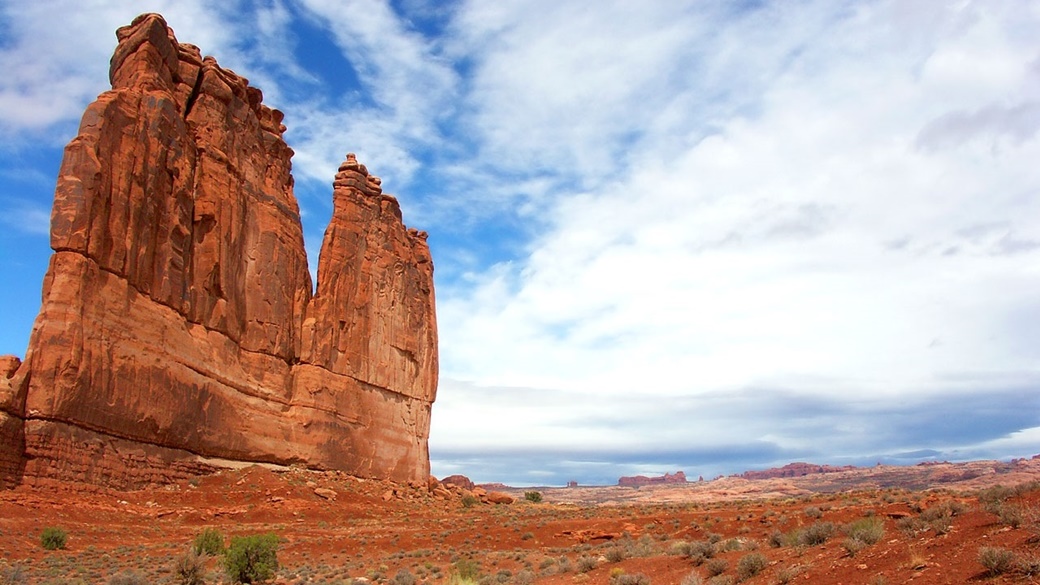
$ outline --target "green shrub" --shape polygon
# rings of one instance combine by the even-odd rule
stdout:
[[[277,552],[279,537],[272,533],[246,536],[232,538],[224,556],[224,567],[228,577],[232,583],[257,583],[269,580],[278,569]]]
[[[173,565],[174,582],[178,585],[204,585],[205,581],[205,562],[207,557],[196,552],[195,547],[191,547],[182,555],[176,558]]]
[[[728,568],[728,563],[725,559],[715,558],[706,562],[705,566],[708,576],[711,577],[724,573]]]
[[[45,527],[42,532],[40,539],[42,547],[47,550],[52,550],[65,549],[67,541],[67,534],[65,530],[59,527]]]
[[[1020,556],[1017,561],[1017,569],[1019,573],[1028,576],[1035,576],[1040,575],[1040,556],[1032,555]]]
[[[792,565],[794,566],[783,567],[777,574],[777,583],[780,585],[787,585],[793,581],[806,570],[802,565]]]
[[[590,556],[580,556],[577,561],[577,571],[580,573],[586,573],[596,568],[598,564],[597,560]]]
[[[950,501],[932,507],[922,511],[920,514],[921,519],[927,522],[930,522],[938,518],[946,517],[951,518],[962,514],[968,509],[963,503],[959,502]]]
[[[476,583],[480,575],[480,567],[476,562],[466,559],[461,559],[454,563],[453,577],[455,578],[455,582],[462,583]]]
[[[1010,570],[1013,566],[1015,562],[1015,555],[1011,550],[994,547],[980,547],[978,551],[978,561],[990,574],[994,576],[1002,574]]]
[[[998,517],[999,521],[1003,524],[1012,528],[1020,528],[1025,521],[1025,514],[1023,508],[1017,505],[1005,503],[1002,503],[995,506],[994,512]]]
[[[25,571],[21,565],[14,565],[1,568],[0,571],[0,585],[22,585],[27,582],[27,578]]]
[[[416,581],[416,577],[406,568],[401,568],[396,574],[391,583],[394,585],[415,585]]]
[[[756,575],[768,566],[768,561],[764,556],[758,553],[751,553],[741,558],[738,562],[736,568],[737,575],[740,580],[745,580]]]
[[[658,554],[653,538],[649,534],[645,534],[636,541],[629,539],[622,539],[626,547],[626,553],[631,557],[646,557],[653,556]]]
[[[526,500],[534,503],[538,503],[542,502],[543,498],[542,494],[537,491],[527,491],[524,495]]]
[[[805,546],[816,546],[824,543],[834,534],[834,525],[830,522],[816,522],[799,533],[798,538],[798,543]]]
[[[857,540],[868,545],[877,543],[881,539],[884,534],[884,523],[880,518],[874,517],[869,517],[860,519],[845,526],[844,531],[849,538]]]
[[[1027,511],[1020,506],[1005,502],[1008,498],[1020,495],[1037,488],[1035,483],[1017,486],[1013,488],[1000,486],[990,488],[979,493],[979,501],[984,504],[984,510],[997,516],[1002,524],[1015,528],[1021,527],[1027,520]]]
[[[906,532],[930,529],[938,535],[943,535],[948,533],[952,527],[953,517],[963,513],[966,509],[964,505],[958,502],[948,502],[923,510],[922,510],[916,523],[907,521],[906,526]]]
[[[985,505],[989,505],[997,502],[1001,502],[1016,494],[1016,489],[1000,485],[997,485],[979,492],[978,497],[979,501]]]
[[[737,551],[741,550],[744,546],[743,542],[737,538],[731,538],[721,542],[719,547],[722,551],[726,552]]]
[[[931,520],[926,523],[927,527],[933,531],[937,535],[944,535],[950,532],[953,521],[951,516],[940,516]]]
[[[680,549],[681,553],[688,558],[693,561],[695,565],[700,565],[715,555],[715,547],[710,541],[695,541],[683,544]]]
[[[807,517],[815,519],[818,519],[822,517],[823,513],[820,508],[813,506],[805,508],[804,512]]]
[[[206,528],[194,538],[193,549],[196,555],[201,555],[218,556],[224,553],[225,547],[223,534],[218,530],[214,528]]]
[[[479,503],[479,499],[472,495],[466,494],[468,495],[463,496],[461,500],[462,506],[465,508],[470,508],[478,503]]]
[[[842,546],[846,551],[850,557],[853,556],[867,546],[868,544],[858,539],[852,537],[848,537],[842,542]]]
[[[614,546],[607,551],[604,556],[609,562],[613,563],[617,563],[623,561],[626,557],[625,551],[622,547],[618,546]]]
[[[927,526],[925,522],[918,517],[908,516],[895,521],[898,529],[908,536],[912,537],[917,533],[926,529]]]

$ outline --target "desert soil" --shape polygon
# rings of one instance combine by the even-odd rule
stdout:
[[[273,470],[254,466],[150,490],[119,493],[25,486],[0,492],[0,583],[109,584],[116,577],[134,575],[140,583],[177,583],[173,563],[204,528],[215,528],[228,537],[273,532],[281,538],[275,583],[348,583],[360,579],[397,585],[458,582],[457,569],[469,561],[479,568],[478,583],[524,584],[621,583],[620,575],[645,575],[654,585],[694,583],[693,573],[708,583],[916,584],[1027,583],[1040,578],[1028,573],[1040,566],[1040,477],[1032,467],[1011,473],[961,478],[938,490],[870,486],[884,481],[816,477],[755,481],[728,478],[679,486],[632,488],[544,488],[542,503],[527,502],[519,489],[514,504],[493,505],[433,496],[422,486],[410,486],[297,469]],[[1011,550],[1016,560],[1005,573],[993,575],[979,561],[980,546]],[[884,531],[875,543],[851,547],[844,531],[855,521],[878,524]],[[41,546],[40,535],[44,527],[60,527],[68,533],[66,549],[49,551]],[[753,577],[740,573],[741,560],[750,554],[764,556],[764,567]],[[798,538],[808,528],[825,534],[828,522],[833,530],[823,543],[808,544]],[[207,562],[209,584],[228,581],[215,557]],[[690,553],[707,542],[714,554],[709,560]],[[1018,489],[993,489],[998,484]]]

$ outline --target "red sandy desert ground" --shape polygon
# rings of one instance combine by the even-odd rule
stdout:
[[[543,503],[527,502],[518,488],[513,505],[464,504],[458,487],[447,497],[434,496],[425,486],[356,479],[341,473],[254,467],[221,473],[152,490],[117,493],[22,487],[0,493],[0,575],[20,575],[23,583],[109,583],[113,575],[135,573],[148,583],[174,583],[173,562],[203,528],[216,528],[227,536],[271,532],[280,536],[278,583],[349,583],[358,577],[385,583],[450,583],[457,565],[468,560],[479,566],[482,583],[610,583],[621,575],[645,574],[654,584],[679,584],[693,572],[707,583],[736,583],[741,559],[754,553],[765,557],[764,569],[744,583],[1030,583],[1020,570],[990,577],[977,558],[982,546],[1010,549],[1020,562],[1040,559],[1040,488],[1028,483],[1040,479],[1040,462],[1026,460],[1014,464],[986,462],[908,467],[880,467],[830,474],[752,481],[735,478],[673,486],[541,489]],[[863,518],[878,519],[884,531],[879,540],[850,555],[841,528]],[[69,535],[66,550],[46,551],[40,546],[40,531],[47,526],[62,526]],[[803,529],[831,522],[835,533],[820,545],[792,543]],[[686,554],[695,542],[714,540],[715,558],[701,563]],[[215,558],[208,563],[210,583],[226,581]],[[1025,485],[984,501],[987,487]],[[709,581],[709,570],[721,570],[720,575]]]

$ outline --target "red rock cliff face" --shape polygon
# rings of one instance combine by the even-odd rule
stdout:
[[[44,282],[43,303],[23,362],[4,360],[0,380],[0,482],[7,485],[55,480],[132,487],[203,472],[230,462],[292,463],[394,480],[425,480],[429,474],[427,439],[437,380],[437,344],[431,260],[424,233],[405,228],[396,199],[381,193],[380,182],[350,155],[334,181],[334,214],[320,254],[317,293],[313,296],[291,170],[291,150],[282,139],[282,114],[263,105],[261,92],[190,45],[178,43],[160,15],[144,15],[117,32],[119,42],[109,70],[113,88],[88,107],[76,138],[67,146],[56,189],[51,238],[54,253]]]

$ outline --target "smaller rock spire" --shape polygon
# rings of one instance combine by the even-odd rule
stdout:
[[[353,188],[366,195],[377,195],[382,194],[381,179],[374,175],[370,175],[365,165],[358,162],[357,158],[355,153],[347,153],[345,160],[340,165],[333,184],[335,188]]]

